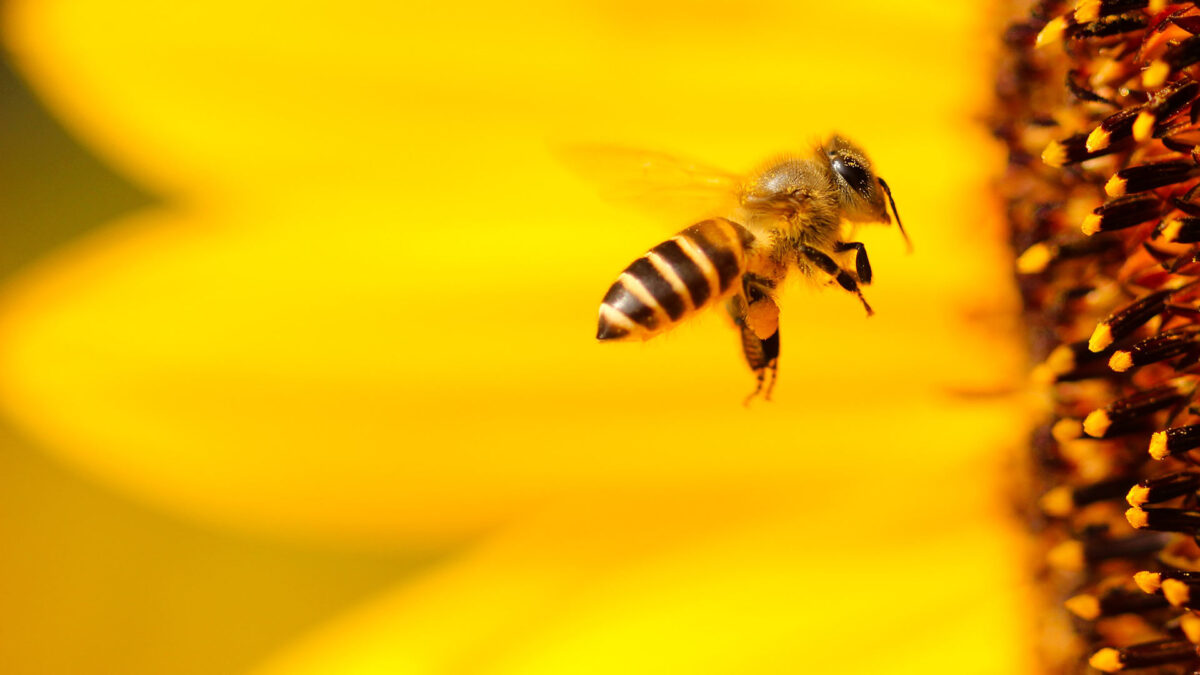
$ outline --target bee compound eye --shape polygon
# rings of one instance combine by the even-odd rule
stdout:
[[[865,195],[870,192],[871,184],[871,180],[867,171],[862,167],[856,163],[847,160],[839,156],[833,156],[831,159],[831,165],[835,172],[859,193]]]

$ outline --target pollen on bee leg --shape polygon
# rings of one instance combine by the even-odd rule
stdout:
[[[745,320],[747,327],[761,340],[765,340],[778,332],[779,322],[779,306],[769,298],[764,298],[751,303],[747,310]]]

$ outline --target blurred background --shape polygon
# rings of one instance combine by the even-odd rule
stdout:
[[[205,674],[686,672],[691,673],[1010,673],[1027,671],[1021,542],[1005,501],[1006,454],[1024,435],[1008,256],[987,184],[1002,162],[981,121],[989,104],[994,18],[974,3],[785,1],[442,3],[407,1],[161,3],[138,0],[3,0],[0,132],[0,655],[5,673]],[[596,344],[597,303],[626,263],[704,214],[652,212],[623,203],[562,157],[576,146],[644,148],[744,173],[779,152],[800,152],[835,130],[861,143],[891,186],[916,250],[909,256],[895,228],[862,228],[875,270],[869,321],[853,295],[798,280],[783,293],[782,360],[774,401],[740,405],[753,386],[733,332],[718,311],[645,344]]]

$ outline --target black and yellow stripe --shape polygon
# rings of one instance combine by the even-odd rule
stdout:
[[[754,237],[741,226],[721,217],[697,223],[655,247],[626,268],[604,297],[600,310],[597,339],[610,340],[638,337],[644,339],[668,329],[694,311],[727,294],[745,270],[746,252]]]

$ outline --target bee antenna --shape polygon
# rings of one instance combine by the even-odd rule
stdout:
[[[905,241],[907,248],[907,252],[911,254],[913,251],[913,246],[904,229],[891,192],[889,187],[882,177],[876,177],[882,187],[888,198],[892,211],[895,215],[897,225],[901,234]]]

